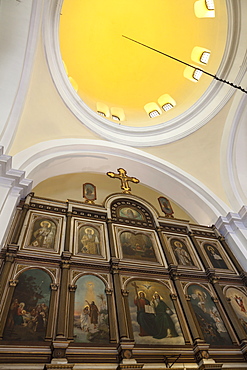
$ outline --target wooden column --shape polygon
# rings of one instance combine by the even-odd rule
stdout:
[[[170,253],[166,245],[164,238],[162,234],[162,229],[160,228],[158,228],[157,231],[158,236],[164,252],[168,265],[174,265],[174,261],[173,261]]]
[[[49,313],[48,318],[46,331],[46,335],[45,340],[48,341],[52,340],[53,338],[54,320],[55,322],[54,318],[56,314],[55,309],[56,299],[58,287],[58,284],[51,283],[53,284],[50,285],[51,291],[50,301],[49,308]]]
[[[177,295],[173,294],[170,295],[170,296],[173,302],[175,309],[181,328],[184,337],[185,343],[186,344],[190,344],[191,342],[189,334],[189,331],[182,311],[177,298]]]
[[[107,222],[107,226],[109,242],[110,252],[111,257],[116,257],[115,247],[114,246],[114,242],[112,226],[113,221],[110,219],[108,219]]]
[[[189,232],[188,235],[189,233],[189,238],[191,239],[192,243],[196,249],[197,252],[205,268],[205,269],[209,269],[210,267],[202,251],[202,247],[199,244],[195,237],[193,232]]]
[[[60,293],[58,305],[58,313],[57,328],[56,339],[62,339],[60,338],[66,339],[66,319],[67,315],[68,293],[68,281],[69,277],[70,263],[71,253],[67,252],[63,252],[62,254],[61,269],[61,276]]]
[[[70,241],[71,224],[72,213],[71,211],[67,211],[66,219],[66,223],[65,238],[64,251],[69,251]]]
[[[113,292],[112,289],[106,289],[105,291],[107,299],[108,318],[109,322],[110,338],[110,342],[112,343],[116,343],[117,341],[116,335],[117,331],[116,322],[116,312],[114,308],[114,302],[112,292]]]
[[[204,340],[204,338],[199,328],[193,311],[190,307],[184,293],[183,288],[179,279],[179,276],[177,272],[173,269],[171,270],[170,271],[171,279],[173,280],[177,293],[178,297],[179,297],[184,314],[185,317],[187,321],[190,332],[192,336],[193,341],[200,340]]]
[[[118,263],[117,261],[112,262],[112,272],[114,288],[115,292],[116,306],[116,312],[117,316],[118,326],[120,341],[126,341],[130,340],[128,328],[124,302],[123,300],[121,287],[121,283],[119,274]]]
[[[18,246],[14,245],[10,245],[7,247],[7,251],[5,253],[5,260],[2,271],[0,277],[0,300],[2,300],[3,295],[8,281],[9,279],[9,275],[14,261],[18,250]]]
[[[74,314],[75,298],[75,294],[77,287],[76,285],[69,285],[69,313],[68,338],[70,340],[74,340]]]
[[[132,326],[132,322],[130,314],[129,306],[128,295],[129,297],[129,292],[126,290],[122,290],[122,294],[124,298],[125,311],[126,313],[127,325],[129,329],[129,336],[131,340],[134,340],[134,336]]]
[[[28,194],[25,200],[25,202],[21,211],[20,217],[17,220],[14,230],[11,240],[11,244],[18,244],[19,239],[24,222],[25,219],[28,211],[31,200],[31,199],[34,195],[34,193],[29,193],[31,194]]]
[[[5,302],[5,307],[4,305],[2,316],[0,322],[0,340],[4,339],[3,338],[4,330],[6,322],[8,316],[9,308],[11,304],[13,295],[14,294],[14,290],[17,284],[18,284],[18,280],[10,280],[9,283],[9,289]]]

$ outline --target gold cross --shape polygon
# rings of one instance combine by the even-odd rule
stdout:
[[[127,176],[126,173],[126,172],[123,168],[119,168],[117,171],[120,173],[118,174],[116,174],[112,172],[107,172],[107,175],[112,178],[118,178],[121,182],[121,188],[123,191],[123,193],[130,194],[130,191],[131,189],[128,183],[130,181],[134,183],[139,183],[139,180],[136,178]]]

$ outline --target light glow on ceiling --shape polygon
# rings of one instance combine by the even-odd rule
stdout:
[[[74,87],[82,101],[94,112],[101,112],[105,114],[105,118],[112,122],[112,116],[118,116],[124,125],[129,126],[142,127],[156,125],[172,119],[182,114],[194,104],[204,93],[211,83],[212,79],[208,76],[200,80],[199,84],[191,84],[192,74],[190,70],[190,77],[184,78],[184,65],[154,51],[132,42],[121,35],[125,35],[191,64],[191,50],[197,45],[207,45],[211,52],[210,63],[211,72],[217,71],[224,49],[227,31],[225,0],[218,0],[217,6],[221,9],[221,18],[217,18],[202,20],[196,17],[193,7],[197,2],[193,0],[179,1],[179,10],[168,2],[156,0],[152,2],[112,0],[94,0],[93,5],[91,0],[64,0],[61,11],[59,34],[61,55],[67,75],[73,79]],[[164,88],[176,103],[170,100],[160,103],[158,98],[164,94]],[[170,109],[168,114],[162,114],[161,107],[169,102],[175,109]],[[150,123],[149,114],[151,110],[156,110],[160,113],[158,118]],[[145,110],[146,102],[158,102],[157,108]],[[205,0],[198,0],[204,11],[213,13],[206,8]],[[194,63],[200,64],[200,55]],[[120,112],[111,111],[115,106]]]
[[[194,10],[196,17],[201,18],[214,18],[215,16],[215,11],[214,4],[213,0],[197,0],[194,4]]]

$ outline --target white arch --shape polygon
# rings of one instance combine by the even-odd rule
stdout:
[[[222,183],[232,209],[237,213],[243,204],[247,204],[247,160],[246,162],[247,154],[247,148],[246,144],[247,140],[247,130],[246,126],[247,114],[247,96],[243,94],[237,94],[234,98],[233,102],[226,121],[222,138],[221,149],[221,169]],[[247,75],[245,80],[247,83]]]
[[[62,174],[81,172],[93,172],[104,174],[111,169],[115,169],[122,167],[135,174],[140,180],[144,184],[166,195],[173,200],[188,212],[198,223],[210,225],[216,221],[218,217],[227,214],[230,210],[227,205],[223,202],[210,190],[195,178],[173,165],[157,157],[141,151],[141,150],[104,141],[81,139],[64,139],[62,140],[53,140],[37,144],[29,148],[24,150],[13,157],[13,164],[15,168],[26,172],[26,176],[33,179],[35,185],[44,180],[50,177]]]

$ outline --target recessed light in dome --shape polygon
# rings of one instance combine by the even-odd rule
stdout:
[[[200,58],[200,62],[205,63],[203,64],[207,64],[209,60],[210,54],[210,52],[208,52],[204,51],[201,56]]]
[[[208,10],[214,10],[215,9],[214,2],[213,0],[205,0],[205,3]]]
[[[112,115],[112,119],[116,121],[120,121],[120,118],[118,116],[114,115]]]
[[[195,69],[193,73],[193,78],[198,81],[201,77],[203,73],[203,71],[198,69]]]
[[[161,114],[156,110],[154,110],[150,112],[149,113],[150,118],[153,118],[158,116]]]
[[[98,111],[97,112],[98,114],[104,117],[106,117],[106,114],[104,112]]]
[[[168,111],[173,108],[173,105],[171,103],[167,103],[162,106],[162,107],[164,111]]]

